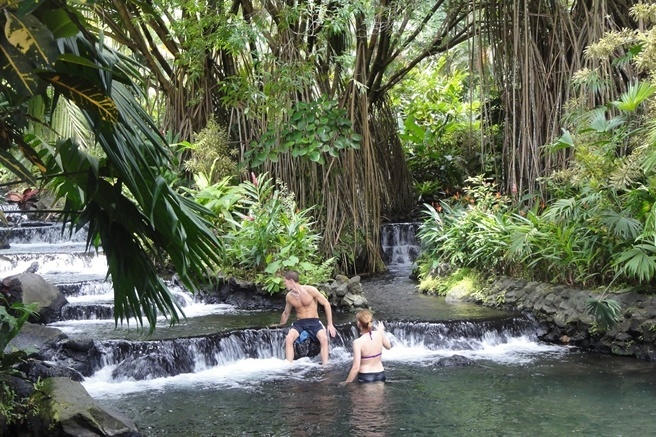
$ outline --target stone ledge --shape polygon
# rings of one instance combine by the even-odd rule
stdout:
[[[480,304],[507,310],[527,311],[533,314],[536,319],[546,324],[547,332],[541,339],[545,341],[575,345],[587,350],[616,355],[630,356],[647,360],[656,360],[656,296],[630,292],[608,295],[610,299],[615,299],[621,305],[621,321],[614,327],[605,332],[597,329],[592,316],[585,311],[587,299],[600,295],[590,290],[583,290],[560,285],[530,282],[523,280],[503,277],[497,279],[475,297],[471,295],[467,298]]]

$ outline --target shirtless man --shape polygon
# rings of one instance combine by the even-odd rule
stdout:
[[[332,321],[331,305],[322,293],[312,286],[302,285],[298,282],[299,276],[296,271],[285,271],[283,274],[284,284],[289,291],[286,297],[286,305],[280,320],[280,326],[286,325],[293,307],[296,311],[297,319],[292,325],[290,330],[285,339],[285,355],[287,360],[292,362],[294,358],[294,343],[303,331],[307,331],[310,337],[319,341],[321,349],[320,354],[323,365],[328,363],[328,341],[326,330],[318,317],[318,303],[324,307],[328,324],[327,328],[332,338],[336,336],[336,331]]]

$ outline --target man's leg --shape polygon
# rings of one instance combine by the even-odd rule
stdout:
[[[329,354],[328,353],[328,341],[327,334],[325,329],[321,329],[321,330],[317,332],[316,337],[320,344],[321,349],[320,350],[320,354],[322,362],[324,365],[328,363]]]
[[[296,329],[291,328],[288,333],[285,340],[285,357],[288,362],[293,362],[294,358],[294,342],[300,335]]]

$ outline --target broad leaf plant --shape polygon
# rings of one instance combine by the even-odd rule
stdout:
[[[173,191],[162,177],[170,168],[168,147],[158,128],[138,102],[143,90],[139,85],[138,65],[106,45],[102,33],[95,30],[87,10],[94,2],[61,2],[57,0],[0,0],[0,163],[21,181],[35,186],[37,180],[50,182],[65,203],[63,218],[71,223],[70,229],[88,227],[88,246],[101,246],[106,256],[115,294],[115,320],[117,324],[131,316],[142,326],[144,316],[153,330],[159,315],[169,316],[171,324],[177,322],[182,311],[158,274],[156,263],[170,262],[186,287],[195,292],[198,278],[204,278],[208,265],[216,265],[220,258],[220,245],[211,229],[207,209]],[[62,137],[53,131],[50,139],[27,135],[32,125],[48,126],[57,103],[63,99],[76,105],[104,156],[98,157],[89,153],[72,138]],[[36,118],[30,114],[31,103],[38,99],[46,103],[45,117]]]

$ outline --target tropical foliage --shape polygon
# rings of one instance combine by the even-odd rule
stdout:
[[[544,153],[543,145],[551,142],[561,134],[561,119],[566,116],[568,105],[575,101],[584,102],[591,107],[602,105],[617,98],[626,88],[626,84],[638,79],[633,63],[628,62],[630,51],[618,50],[615,55],[628,54],[621,62],[610,62],[608,55],[603,59],[586,55],[591,45],[598,42],[607,32],[619,29],[634,29],[638,27],[634,15],[627,13],[634,5],[638,6],[644,2],[636,0],[602,1],[567,1],[553,0],[538,2],[527,0],[513,1],[496,0],[486,3],[482,11],[482,30],[488,38],[489,46],[480,46],[478,62],[481,71],[491,70],[494,80],[491,84],[482,82],[483,89],[499,89],[503,111],[502,157],[503,191],[516,194],[516,200],[525,192],[545,194],[540,179],[555,169],[567,169],[571,156],[566,149],[555,153]],[[576,73],[588,69],[592,74],[588,77],[591,88],[582,88],[572,79]],[[490,153],[494,153],[495,142],[482,144],[490,149]]]
[[[84,18],[85,3],[63,4],[47,0],[42,2],[15,2],[3,4],[0,22],[5,31],[0,35],[2,71],[0,94],[0,129],[1,143],[0,162],[20,179],[35,184],[35,171],[43,181],[51,183],[56,194],[65,199],[66,216],[75,228],[88,227],[89,244],[101,245],[107,257],[109,272],[114,284],[116,322],[131,314],[141,323],[144,315],[152,328],[159,312],[170,316],[172,322],[178,321],[179,307],[158,275],[154,261],[169,260],[191,291],[195,289],[196,278],[205,275],[207,266],[219,262],[220,247],[207,222],[208,210],[174,192],[160,175],[170,164],[166,144],[157,127],[135,98],[144,92],[138,85],[140,77],[137,64],[103,44],[103,39]],[[99,158],[79,146],[75,139],[55,135],[53,142],[27,133],[31,125],[47,126],[58,102],[63,100],[70,102],[78,108],[88,129],[104,154]],[[49,109],[43,119],[36,119],[30,114],[31,103],[36,100],[44,102]]]
[[[469,179],[463,195],[452,202],[441,202],[438,209],[427,205],[428,219],[420,231],[420,236],[426,256],[432,260],[431,268],[442,262],[489,271],[520,274],[529,278],[581,286],[596,286],[615,282],[637,285],[651,282],[656,279],[656,247],[653,242],[654,226],[654,189],[652,185],[653,173],[642,165],[645,148],[628,140],[645,136],[644,123],[638,122],[640,108],[656,90],[645,83],[634,85],[616,101],[605,108],[595,110],[579,119],[577,134],[565,133],[554,147],[572,147],[575,158],[570,171],[556,173],[550,181],[561,196],[543,208],[538,204],[532,209],[509,208],[507,198],[493,193],[497,188],[482,180]],[[618,113],[611,118],[608,114],[618,109]]]
[[[480,123],[477,119],[480,109],[480,102],[474,98],[468,86],[470,78],[464,66],[460,66],[445,56],[426,62],[426,67],[410,73],[407,78],[390,92],[393,104],[400,116],[401,129],[399,135],[420,201],[429,203],[454,187],[461,187],[467,175],[480,173],[483,168],[480,152]]]
[[[427,209],[427,219],[420,232],[427,261],[422,262],[422,276],[430,279],[441,262],[471,267],[483,272],[508,273],[534,280],[548,281],[586,287],[631,287],[641,289],[649,287],[656,281],[655,210],[656,192],[654,172],[653,99],[656,89],[649,80],[629,82],[623,93],[598,105],[599,100],[574,97],[568,102],[561,137],[543,148],[546,153],[565,153],[571,156],[568,167],[538,180],[552,199],[548,204],[533,200],[531,209],[518,205],[507,209],[472,200],[472,188],[465,192],[469,205],[460,198]],[[644,52],[654,41],[640,32],[611,35],[589,51],[598,55],[602,46],[617,48],[627,43],[630,59],[621,61],[652,75]],[[587,310],[596,317],[598,327],[606,329],[619,319],[621,312],[618,303],[605,293],[599,298],[589,300]],[[571,79],[593,96],[600,90],[596,86],[604,77],[584,68]],[[645,19],[636,8],[631,12]]]
[[[197,178],[197,188],[187,190],[198,201],[215,212],[215,227],[220,230],[219,237],[225,249],[221,261],[216,267],[219,274],[226,277],[235,277],[251,280],[272,294],[280,291],[285,287],[279,273],[284,270],[297,270],[307,283],[322,283],[330,278],[334,269],[334,258],[323,259],[319,252],[320,235],[316,230],[310,209],[299,209],[294,196],[282,183],[277,186],[267,174],[253,175],[252,179],[243,182],[237,186],[231,186],[226,179],[216,184],[207,184],[205,179]]]
[[[161,93],[165,108],[161,114],[165,130],[180,134],[180,140],[189,140],[213,117],[225,128],[239,157],[288,185],[302,208],[313,206],[318,228],[322,230],[321,252],[329,256],[346,241],[353,242],[340,257],[339,263],[345,271],[375,271],[383,268],[378,246],[380,221],[385,217],[405,216],[415,205],[410,186],[410,176],[396,131],[396,118],[388,102],[388,93],[425,59],[447,51],[470,37],[475,27],[470,19],[471,2],[414,1],[406,3],[322,1],[312,3],[266,2],[201,2],[182,0],[146,3],[125,0],[94,4],[100,24],[114,40],[148,64],[145,73]]]

